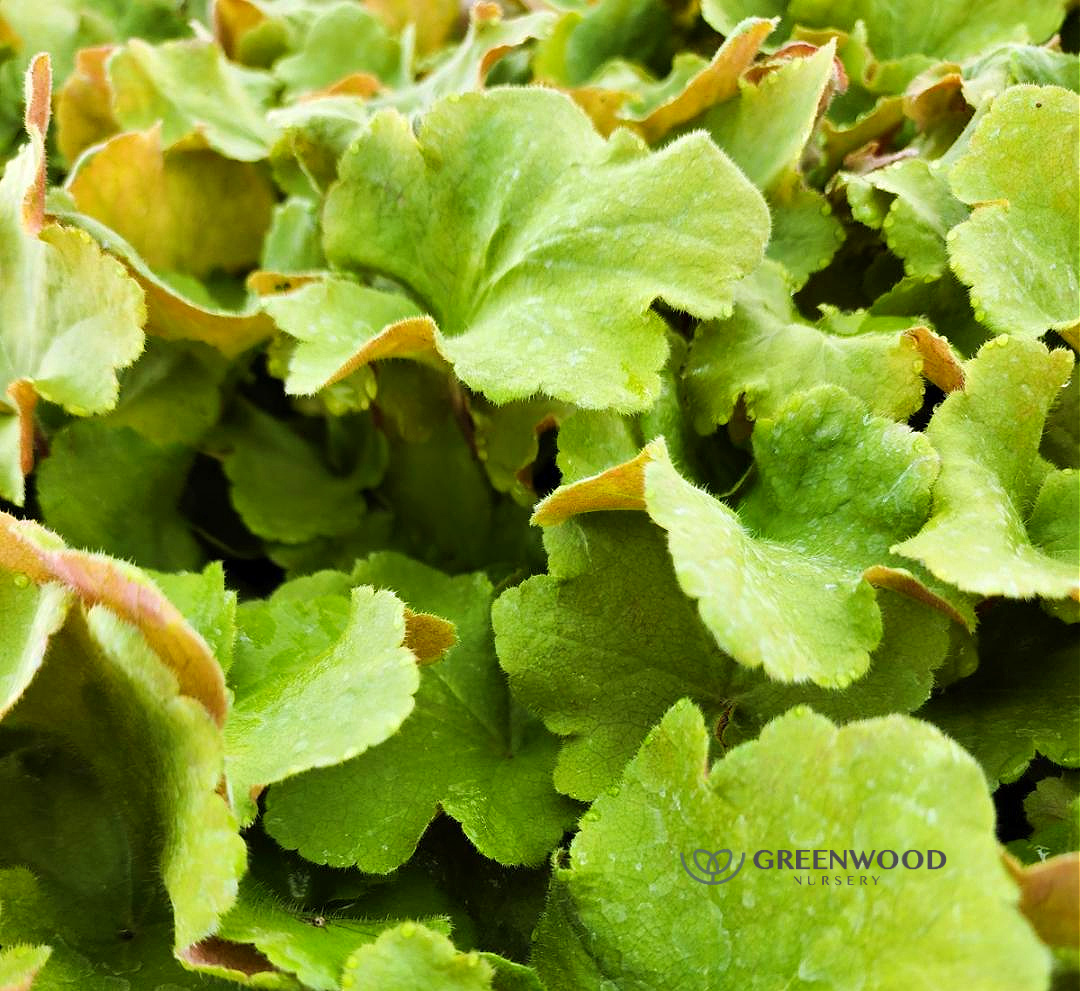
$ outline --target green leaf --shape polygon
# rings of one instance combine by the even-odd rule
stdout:
[[[579,85],[589,80],[607,63],[621,57],[632,58],[643,64],[663,64],[672,25],[672,12],[660,0],[601,0],[581,11],[565,14],[551,39],[540,45],[536,58],[538,75],[569,85]]]
[[[948,397],[935,412],[925,434],[941,456],[941,472],[934,486],[933,514],[919,533],[893,548],[901,555],[921,561],[936,577],[973,593],[1024,598],[1039,595],[1052,600],[1076,595],[1080,559],[1076,534],[1077,474],[1069,469],[1054,471],[1038,454],[1043,423],[1062,386],[1066,384],[1073,365],[1072,354],[1063,349],[1049,351],[1037,341],[1002,336],[989,343],[965,366],[966,386]]]
[[[569,417],[559,432],[559,450],[557,464],[564,483],[570,483],[601,472],[618,464],[633,459],[644,444],[639,423],[634,418],[622,415],[610,410],[599,411],[579,410]]]
[[[366,73],[395,86],[404,83],[408,72],[408,55],[400,42],[391,36],[381,20],[368,11],[350,3],[337,3],[325,7],[312,21],[301,47],[294,53],[278,60],[273,67],[274,75],[285,83],[287,97],[293,97],[304,92],[325,88],[353,73]]]
[[[37,240],[27,239],[4,260],[8,276],[5,305],[13,305],[15,296],[34,290],[48,302],[29,310],[7,310],[4,327],[13,340],[16,336],[23,347],[10,346],[1,378],[9,389],[15,382],[29,381],[37,394],[79,416],[107,410],[115,403],[118,389],[115,370],[133,362],[144,344],[140,326],[145,318],[139,289],[124,273],[121,267],[102,253],[89,237],[77,230],[53,226],[45,229]]]
[[[1064,4],[1059,0],[992,0],[976,8],[957,0],[945,0],[928,9],[918,0],[843,0],[836,2],[821,0],[770,0],[766,3],[751,3],[746,0],[703,0],[704,17],[718,30],[726,32],[734,22],[752,13],[764,16],[784,14],[785,25],[793,23],[816,28],[834,28],[850,31],[863,21],[870,45],[878,59],[889,60],[920,54],[942,60],[959,60],[979,54],[995,44],[1018,41],[1042,42],[1048,40],[1064,19]]]
[[[869,311],[872,316],[917,316],[939,335],[943,336],[960,355],[970,358],[994,335],[976,318],[969,301],[968,291],[947,268],[940,279],[928,281],[905,276],[874,301]]]
[[[460,953],[445,936],[412,922],[406,922],[380,935],[374,942],[362,947],[347,960],[341,980],[342,986],[348,988],[376,987],[383,991],[415,991],[418,987],[436,991],[485,991],[492,988],[493,967],[476,952]]]
[[[772,29],[771,21],[750,17],[718,47],[710,60],[690,51],[676,54],[665,77],[656,79],[637,63],[615,58],[595,72],[584,85],[574,86],[578,70],[566,64],[576,35],[577,14],[566,15],[548,43],[541,45],[532,67],[537,80],[568,89],[573,99],[590,115],[598,131],[606,137],[620,126],[639,134],[650,145],[658,144],[666,135],[696,119],[714,105],[730,99],[737,91],[740,77],[754,59],[762,41]],[[583,25],[595,16],[606,16],[621,3],[600,3],[585,15]],[[604,45],[618,30],[606,31],[607,37],[598,40]]]
[[[286,294],[269,296],[263,300],[263,307],[272,317],[279,328],[297,342],[290,355],[285,383],[286,391],[293,395],[310,395],[341,380],[369,360],[376,338],[390,325],[422,315],[417,306],[404,296],[373,288],[339,277],[310,282]]]
[[[160,446],[126,427],[111,428],[98,419],[73,423],[52,438],[50,452],[37,472],[38,494],[45,522],[72,545],[111,554],[146,567],[168,570],[189,570],[199,567],[205,555],[178,506],[196,452],[181,445]]]
[[[1040,863],[1048,857],[1077,850],[1080,845],[1080,780],[1076,772],[1067,772],[1060,776],[1043,778],[1036,787],[1024,800],[1025,815],[1033,830],[1028,838],[1010,843],[1008,849],[1027,863]]]
[[[683,593],[697,602],[701,618],[716,644],[743,667],[762,669],[770,679],[841,689],[863,675],[882,637],[882,613],[865,575],[894,567],[889,548],[894,532],[911,532],[926,518],[937,460],[925,439],[903,427],[869,415],[861,404],[837,389],[822,388],[794,399],[776,419],[759,421],[753,437],[758,474],[735,512],[682,478],[673,468],[661,442],[654,442],[635,460],[556,492],[538,507],[534,519],[548,526],[577,513],[606,509],[643,509],[667,532],[670,559]],[[592,796],[597,778],[579,765],[563,770],[578,752],[597,765],[600,780],[629,755],[609,735],[619,727],[640,727],[681,693],[728,710],[740,691],[723,665],[701,663],[700,630],[692,633],[687,666],[670,663],[688,621],[679,597],[650,587],[671,588],[659,563],[621,563],[634,549],[626,523],[621,547],[603,566],[619,578],[609,591],[595,580],[592,526],[555,554],[549,564],[551,578],[535,578],[502,596],[493,613],[500,658],[522,700],[542,714],[549,728],[563,735],[586,734],[586,740],[563,748],[556,785],[572,794]],[[926,697],[928,672],[945,660],[938,619],[928,624],[937,627],[912,687],[896,669],[894,642],[881,654],[882,676],[867,687],[867,704],[908,709]],[[611,656],[623,658],[627,679],[639,679],[634,705],[617,719],[602,716],[595,700],[612,682]],[[968,619],[942,590],[909,574],[903,582],[884,582],[957,619]],[[643,629],[656,632],[634,647],[611,648],[613,630],[641,639]],[[859,463],[877,466],[854,479],[846,472],[851,450],[860,450]],[[579,688],[555,700],[548,685],[565,682],[570,669]],[[666,658],[670,677],[658,679],[641,658]],[[627,574],[647,577],[635,595],[622,592]],[[590,662],[583,646],[599,639],[605,660]],[[587,736],[610,719],[613,723],[594,741]],[[750,708],[768,713],[768,693]],[[609,700],[614,709],[628,704],[622,692]],[[576,659],[559,659],[570,649]],[[580,582],[580,599],[571,591]]]
[[[121,374],[119,398],[114,409],[98,418],[100,422],[110,427],[129,427],[157,445],[195,445],[218,419],[222,409],[221,384],[228,367],[220,355],[204,345],[179,343],[151,337],[138,361]]]
[[[101,555],[67,549],[57,536],[34,522],[20,520],[0,511],[0,567],[16,572],[20,583],[24,577],[38,584],[57,582],[74,592],[86,607],[103,606],[141,632],[152,649],[175,676],[181,694],[198,700],[219,726],[223,723],[228,705],[223,672],[203,637],[188,624],[180,610],[167,599],[146,573],[129,564]]]
[[[797,167],[815,124],[833,74],[835,44],[828,43],[807,57],[791,58],[753,82],[741,81],[737,98],[720,103],[705,115],[701,123],[716,142],[761,190],[773,189],[784,173]]]
[[[414,610],[446,616],[457,626],[459,642],[440,663],[423,669],[414,709],[393,737],[348,762],[305,775],[269,791],[265,828],[280,843],[315,861],[337,865],[355,864],[365,871],[385,874],[408,859],[439,808],[461,823],[465,833],[483,855],[504,864],[541,863],[576,816],[576,806],[556,794],[550,781],[558,743],[512,702],[494,655],[490,620],[491,584],[481,574],[449,577],[398,555],[384,554],[358,564],[353,580],[394,589]]]
[[[954,195],[974,208],[971,218],[951,231],[948,244],[951,264],[958,277],[970,287],[976,317],[997,331],[1039,337],[1048,329],[1058,330],[1075,341],[1080,329],[1080,306],[1077,301],[1079,237],[1074,219],[1080,209],[1077,187],[1080,96],[1060,87],[1014,86],[993,101],[949,175]]]
[[[242,304],[233,296],[226,305],[212,295],[206,285],[193,277],[178,273],[155,272],[123,237],[93,218],[74,210],[71,198],[53,190],[49,202],[50,211],[56,216],[90,234],[103,247],[120,258],[137,284],[145,293],[147,309],[147,329],[155,336],[171,340],[195,341],[210,345],[226,357],[234,358],[273,334],[273,322],[255,306]]]
[[[946,238],[950,230],[968,218],[970,212],[950,191],[945,172],[936,163],[910,158],[860,176],[849,175],[845,179],[847,197],[856,218],[868,226],[882,230],[888,247],[903,261],[906,276],[928,280],[940,276],[947,268]],[[879,197],[886,202],[879,204],[875,201]]]
[[[731,33],[739,23],[748,17],[753,16],[782,18],[788,5],[787,0],[701,0],[702,16],[708,25],[721,34],[726,35]],[[778,36],[786,34],[787,23],[783,19],[774,34]]]
[[[6,165],[0,187],[0,496],[21,505],[24,497],[24,476],[32,464],[33,407],[40,396],[78,415],[102,412],[115,405],[118,388],[116,370],[134,361],[144,345],[141,327],[146,318],[141,292],[116,261],[107,257],[85,233],[55,224],[44,225],[45,141],[49,101],[49,57],[37,57],[27,75],[27,129],[31,141]]]
[[[50,957],[52,950],[47,946],[34,946],[16,945],[0,952],[0,986],[11,991],[20,991],[31,987],[37,974]]]
[[[540,437],[546,432],[558,429],[563,419],[574,410],[568,404],[544,397],[498,405],[476,403],[472,410],[475,431],[473,439],[478,457],[496,491],[509,493],[519,504],[531,507],[538,497],[534,488],[533,469],[540,452]]]
[[[271,122],[284,132],[274,149],[272,157],[279,183],[292,194],[310,196],[313,191],[323,192],[337,177],[339,158],[364,129],[375,110],[391,107],[410,117],[424,113],[443,97],[482,90],[491,59],[544,35],[551,29],[555,14],[545,11],[504,20],[496,8],[473,6],[466,37],[413,85],[384,91],[368,100],[347,96],[327,96],[306,100],[272,112]],[[413,13],[419,34],[423,35],[423,22],[435,9],[429,2]],[[382,3],[416,3],[420,0],[378,0]]]
[[[483,88],[486,75],[496,55],[516,49],[535,39],[545,37],[552,28],[556,16],[551,12],[545,11],[504,19],[501,10],[474,6],[470,11],[468,28],[465,37],[412,86],[405,86],[376,97],[372,105],[376,107],[390,106],[409,116],[425,112],[443,97],[472,92]],[[415,19],[419,37],[423,30],[423,14],[431,11],[434,5],[426,1]],[[396,0],[377,0],[381,4],[392,3]],[[412,4],[418,0],[403,0]]]
[[[983,56],[965,63],[962,69],[964,99],[974,107],[981,108],[1009,87],[1019,84],[1054,85],[1075,91],[1080,90],[1080,66],[1076,53],[1059,51],[1049,46],[1006,45],[990,51]]]
[[[767,257],[783,265],[788,271],[793,281],[793,289],[801,288],[812,274],[827,266],[845,239],[845,229],[836,218],[826,198],[815,189],[807,187],[800,177],[792,175],[768,193],[766,198],[772,218],[772,230],[766,252]]]
[[[238,402],[215,436],[224,470],[231,484],[230,495],[233,505],[252,532],[267,539],[298,543],[323,535],[336,536],[347,532],[360,522],[365,508],[360,493],[365,481],[362,471],[349,478],[333,475],[315,448],[286,424],[249,404]]]
[[[185,33],[186,24],[174,0],[57,0],[46,5],[28,5],[15,0],[3,0],[0,4],[0,16],[7,20],[21,42],[21,52],[26,55],[47,50],[54,60],[54,71],[58,79],[64,79],[71,71],[75,56],[80,49],[134,36],[155,40],[178,36]]]
[[[1075,356],[1048,348],[1080,345],[1076,218],[1077,19],[1065,0],[941,0],[560,0],[532,5],[409,0],[0,0],[0,590],[0,990],[16,991],[319,991],[478,986],[498,991],[759,989],[1009,991],[1075,984],[1076,775],[1080,773],[1080,467]],[[880,869],[870,884],[817,884],[753,866],[754,848],[901,845],[947,849],[944,870]],[[750,855],[732,884],[698,885],[678,860],[724,843]],[[994,800],[1009,853],[996,844],[986,792],[1007,781]],[[700,709],[671,747],[671,710]],[[37,387],[56,371],[68,395]]]
[[[773,419],[759,421],[753,439],[759,477],[743,499],[737,513],[683,479],[671,464],[662,441],[652,442],[634,461],[556,492],[538,507],[533,520],[548,525],[574,514],[603,508],[644,509],[666,532],[676,572],[684,591],[698,602],[703,618],[723,648],[748,668],[762,666],[774,678],[842,687],[865,671],[869,652],[881,638],[880,614],[862,574],[873,565],[891,563],[888,550],[894,534],[912,532],[926,517],[938,459],[925,439],[902,426],[871,416],[860,402],[835,387],[823,387],[796,397]],[[848,473],[852,450],[864,468],[857,480]]]
[[[1076,772],[1067,772],[1058,777],[1044,778],[1024,800],[1025,815],[1035,831],[1034,837],[1049,839],[1053,830],[1058,849],[1053,853],[1076,850],[1080,839],[1080,794]]]
[[[363,586],[353,589],[348,597],[340,591],[296,601],[296,584],[282,586],[266,603],[248,603],[240,610],[241,647],[230,675],[237,696],[226,727],[229,779],[243,821],[255,818],[254,797],[267,785],[315,768],[337,765],[392,736],[414,707],[413,698],[420,684],[416,657],[403,643],[406,631],[404,605],[390,593]],[[300,588],[309,588],[313,579],[300,579]],[[320,625],[313,630],[310,624],[315,617]]]
[[[627,769],[620,787],[595,802],[570,848],[567,866],[555,868],[548,914],[538,929],[535,963],[550,990],[603,988],[614,973],[620,988],[772,989],[795,980],[836,988],[884,989],[910,986],[913,981],[1015,991],[1046,988],[1050,957],[1016,908],[1019,892],[1003,868],[994,834],[994,811],[977,766],[961,749],[931,727],[904,716],[870,720],[839,729],[807,709],[797,709],[767,725],[759,740],[740,746],[708,770],[706,730],[699,712],[686,701],[671,709]],[[810,870],[799,874],[805,884],[841,878],[828,895],[828,927],[818,920],[824,892],[802,890],[781,870],[762,870],[752,863],[756,850],[805,849],[942,850],[948,859],[940,874],[926,869],[868,869],[868,886],[877,878],[871,901],[883,919],[868,942],[863,932],[870,903],[865,887],[843,883],[852,870]],[[688,878],[678,858],[721,845],[748,860],[730,884],[702,885]],[[978,933],[958,940],[954,912],[980,918]],[[949,911],[927,911],[942,898],[946,886]]]
[[[877,601],[882,613],[883,631],[881,642],[872,654],[869,669],[864,676],[841,691],[812,685],[791,685],[775,682],[756,672],[735,681],[729,694],[731,712],[722,731],[722,742],[727,745],[755,737],[763,724],[796,705],[807,705],[835,722],[844,723],[863,718],[915,711],[927,701],[935,684],[935,672],[945,662],[950,646],[950,628],[954,626],[949,617],[925,604],[892,591],[878,590]]]
[[[204,640],[222,669],[227,670],[232,664],[234,643],[236,632],[237,593],[226,589],[224,568],[220,562],[212,562],[200,573],[188,573],[170,574],[152,573],[153,580],[189,624]]]
[[[1080,379],[1075,370],[1048,414],[1039,453],[1059,468],[1080,469]]]
[[[722,746],[755,736],[764,723],[796,703],[807,703],[838,721],[914,710],[926,701],[949,645],[947,617],[923,604],[885,589],[877,593],[884,620],[883,639],[872,655],[869,672],[843,690],[777,683],[758,670],[747,671],[722,654],[678,585],[661,533],[646,522],[609,514],[589,514],[547,531],[550,576],[535,577],[501,596],[493,610],[500,661],[510,676],[513,692],[563,738],[554,780],[562,792],[590,800],[613,783],[667,707],[688,696],[703,708]]]
[[[645,468],[645,498],[650,516],[666,531],[675,571],[686,594],[698,601],[703,620],[722,648],[747,667],[762,667],[773,679],[842,687],[864,673],[882,632],[880,612],[861,572],[885,559],[894,535],[913,532],[926,517],[938,459],[925,439],[902,426],[866,414],[861,403],[837,389],[823,387],[791,402],[774,420],[759,420],[753,439],[758,479],[735,512],[681,479],[662,452]],[[854,458],[861,466],[858,480],[848,473]]]
[[[194,133],[222,155],[240,162],[253,162],[267,157],[273,133],[264,113],[275,83],[270,75],[229,63],[219,47],[209,41],[198,39],[168,42],[155,46],[134,38],[109,58],[108,75],[113,92],[112,108],[117,120],[126,131],[147,130],[160,123],[162,144],[168,149]]]
[[[1019,779],[1037,752],[1066,767],[1080,767],[1080,665],[1076,630],[1024,603],[997,603],[982,621],[979,632],[979,666],[975,673],[950,685],[942,694],[933,698],[918,714],[935,723],[978,759],[992,785]]]
[[[6,863],[26,864],[66,892],[67,907],[75,917],[58,924],[93,941],[129,928],[154,902],[160,878],[172,902],[176,948],[184,948],[210,932],[236,896],[237,882],[246,865],[246,854],[233,817],[218,791],[223,771],[223,736],[200,702],[180,694],[177,680],[139,632],[99,605],[85,612],[73,610],[64,629],[53,637],[45,664],[3,724],[9,743],[4,779],[5,835],[22,837],[16,847],[7,852]],[[51,754],[58,759],[43,781],[34,775],[33,768]],[[49,809],[49,817],[32,826],[33,809]],[[26,742],[12,751],[9,742],[22,738]],[[74,805],[81,805],[89,817],[76,815]],[[137,766],[130,762],[131,753],[142,754]]]
[[[4,617],[0,647],[0,716],[4,715],[18,700],[32,680],[43,662],[49,639],[63,624],[71,600],[69,594],[58,584],[34,585],[25,576],[0,571],[0,612]]]
[[[729,693],[730,664],[699,620],[695,606],[680,590],[661,533],[643,517],[611,513],[582,516],[544,533],[549,553],[548,575],[534,577],[500,595],[491,612],[500,664],[508,674],[513,695],[542,717],[547,727],[564,738],[554,773],[555,786],[562,792],[589,801],[616,780],[650,728],[676,699],[689,694],[719,714]]]
[[[634,415],[621,415],[613,411],[575,410],[559,425],[557,466],[563,483],[576,481],[633,459],[649,438],[663,436],[673,463],[688,477],[723,491],[732,489],[744,474],[749,460],[745,453],[719,435],[703,439],[696,431],[682,375],[688,349],[686,339],[674,333],[669,333],[670,359],[661,374],[661,392],[650,410]]]
[[[322,249],[320,224],[315,204],[299,197],[290,197],[274,208],[272,221],[263,243],[263,250],[260,263],[262,269],[278,272],[302,272],[325,268],[326,264]]]
[[[518,964],[492,953],[481,953],[481,959],[490,964],[494,969],[493,986],[494,991],[546,991],[538,976],[533,968]]]
[[[386,477],[375,498],[391,511],[382,515],[385,531],[334,566],[350,569],[356,558],[378,549],[392,549],[451,573],[474,570],[496,563],[531,561],[535,535],[528,532],[526,511],[507,500],[497,500],[460,424],[460,391],[443,373],[412,362],[388,361],[379,364],[377,407],[390,435],[390,454]]]
[[[789,269],[798,288],[813,272],[825,267],[843,240],[844,230],[834,217],[826,198],[803,182],[800,166],[816,124],[838,87],[835,42],[830,40],[806,56],[797,50],[789,57],[753,67],[739,82],[738,95],[711,108],[700,121],[716,142],[766,195],[773,223],[767,255]]]
[[[661,319],[648,310],[656,297],[700,316],[721,316],[730,309],[730,285],[760,259],[769,224],[763,202],[730,163],[702,136],[689,136],[652,155],[626,133],[605,142],[593,132],[587,118],[562,95],[538,89],[494,91],[441,102],[423,118],[416,139],[402,116],[378,114],[341,163],[341,180],[330,193],[324,216],[327,256],[337,266],[378,270],[406,284],[429,307],[439,326],[432,339],[465,383],[499,403],[541,392],[591,407],[644,408],[655,395],[666,350]]]
[[[270,891],[249,882],[242,885],[238,902],[221,922],[216,937],[234,944],[253,946],[281,971],[295,975],[304,987],[325,991],[337,991],[347,960],[358,947],[374,941],[380,933],[394,925],[393,920],[369,920],[339,915],[324,916],[317,913],[302,913],[279,903]],[[208,954],[207,963],[215,962],[223,969],[228,969],[231,946],[227,946],[217,960]]]
[[[704,433],[731,419],[741,397],[751,418],[774,415],[792,394],[826,383],[840,386],[867,403],[875,414],[903,421],[921,406],[923,393],[922,362],[916,341],[907,333],[918,321],[903,317],[876,319],[863,313],[845,314],[829,311],[815,325],[800,318],[791,299],[789,280],[778,264],[767,262],[737,287],[735,310],[729,319],[702,324],[695,334],[684,374],[698,429]]]
[[[834,31],[808,32],[811,37],[837,37],[839,53],[849,76],[861,80],[861,85],[851,87],[848,94],[834,100],[820,126],[820,146],[823,158],[814,170],[815,178],[827,177],[840,168],[848,156],[874,147],[875,142],[885,140],[906,120],[903,99],[898,93],[904,92],[918,72],[929,68],[920,58],[912,59],[916,64],[894,81],[893,74],[882,70],[890,67],[876,62],[865,44],[865,33],[857,30],[848,35],[836,35]]]
[[[6,946],[27,939],[52,942],[47,961],[35,981],[26,991],[117,991],[120,987],[128,991],[235,991],[236,985],[187,973],[174,956],[171,939],[172,931],[167,906],[157,901],[144,909],[137,920],[121,917],[122,929],[113,928],[118,918],[99,909],[81,914],[71,900],[70,890],[37,878],[25,868],[0,869],[0,938]],[[86,878],[96,876],[92,868]],[[80,818],[76,808],[73,818]]]

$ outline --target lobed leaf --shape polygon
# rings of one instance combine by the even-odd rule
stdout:
[[[944,692],[935,695],[919,713],[920,717],[937,724],[980,762],[990,783],[1014,781],[1022,775],[1037,752],[1066,767],[1080,767],[1080,719],[1079,715],[1080,681],[1075,635],[1067,626],[1024,603],[1001,603],[984,619],[978,640],[978,668],[974,673],[949,685]]]
[[[44,221],[45,139],[48,124],[51,81],[49,55],[37,56],[26,76],[26,125],[30,140],[6,166],[0,183],[0,481],[0,495],[21,506],[25,494],[23,478],[33,466],[33,412],[39,396],[82,416],[112,408],[117,396],[116,370],[133,362],[143,347],[142,325],[146,318],[141,292],[114,260],[108,258],[83,232]]]
[[[1080,209],[1076,181],[1080,96],[1060,87],[1012,86],[991,104],[950,173],[950,184],[957,197],[974,208],[971,218],[954,229],[949,240],[950,262],[957,276],[972,289],[972,301],[977,317],[999,332],[1036,337],[1053,328],[1075,343],[1080,329],[1080,311],[1077,306],[1079,237],[1073,219]]]
[[[575,816],[575,806],[556,794],[550,783],[557,742],[512,702],[494,656],[489,615],[492,589],[483,575],[447,576],[397,555],[383,554],[358,564],[353,579],[395,589],[411,606],[451,618],[457,629],[460,643],[438,664],[422,669],[415,707],[391,738],[346,762],[304,775],[270,790],[267,803],[266,828],[277,841],[320,863],[355,864],[365,871],[384,873],[407,861],[439,808],[461,823],[466,835],[483,855],[505,864],[534,864],[543,860]]]
[[[36,479],[44,521],[70,544],[124,558],[145,567],[167,570],[189,570],[199,567],[205,555],[178,506],[195,452],[181,445],[160,446],[128,428],[111,429],[100,420],[73,423],[54,437],[49,456],[41,465]],[[73,490],[81,491],[82,497],[78,502],[70,497]]]
[[[760,259],[769,224],[760,198],[723,156],[701,136],[688,136],[652,157],[626,134],[605,142],[591,130],[587,118],[562,96],[542,90],[505,90],[442,101],[423,118],[415,139],[403,117],[388,113],[378,114],[341,162],[340,181],[330,193],[324,215],[327,257],[337,266],[378,270],[406,284],[428,307],[440,328],[434,342],[466,384],[499,403],[541,392],[590,407],[643,408],[655,396],[665,352],[662,323],[648,308],[657,297],[701,316],[719,316],[730,308],[730,284]]]
[[[881,639],[881,620],[874,594],[863,575],[870,566],[886,563],[893,534],[913,532],[929,513],[930,487],[937,473],[937,457],[925,439],[904,427],[870,415],[860,403],[841,390],[824,386],[791,400],[774,419],[759,421],[753,440],[759,475],[736,512],[682,478],[672,465],[662,440],[651,443],[636,460],[558,491],[538,507],[533,520],[549,525],[576,513],[607,509],[644,509],[666,533],[676,573],[685,594],[698,601],[702,618],[722,648],[747,667],[761,667],[776,680],[842,687],[866,671],[870,653]],[[856,484],[846,469],[856,449],[865,470]]]
[[[416,655],[406,647],[405,605],[390,593],[365,586],[353,588],[349,597],[336,592],[301,605],[293,600],[294,590],[285,584],[267,603],[249,604],[239,612],[242,648],[229,675],[237,696],[226,727],[229,778],[241,819],[249,823],[255,816],[254,802],[265,786],[316,768],[337,766],[392,736],[409,714],[420,682]],[[322,622],[316,632],[307,623],[313,615]],[[317,724],[312,724],[312,712],[321,714]]]
[[[924,361],[920,358],[918,342],[912,335],[919,321],[901,317],[882,319],[863,314],[826,313],[815,325],[800,318],[791,302],[788,276],[777,264],[767,262],[737,288],[734,312],[729,319],[701,324],[694,337],[684,372],[697,429],[704,432],[732,419],[741,399],[750,418],[774,415],[792,394],[824,383],[839,385],[868,404],[875,414],[903,421],[922,404]]]
[[[217,430],[216,441],[225,473],[231,484],[230,494],[234,506],[252,532],[267,539],[297,543],[323,535],[336,536],[347,532],[361,520],[365,508],[359,492],[365,485],[365,465],[351,478],[337,476],[330,471],[316,449],[287,425],[252,405],[244,403],[234,407],[232,414]]]
[[[566,865],[555,868],[547,913],[537,932],[536,965],[551,991],[605,987],[606,974],[617,973],[619,988],[773,988],[792,981],[821,982],[837,988],[890,988],[917,980],[1005,989],[1046,987],[1050,956],[1016,910],[1019,893],[998,859],[993,809],[975,762],[933,728],[905,717],[870,720],[839,729],[804,707],[771,722],[756,741],[737,748],[708,769],[707,736],[700,712],[684,701],[673,707],[649,736],[617,788],[594,804],[571,845]],[[942,877],[927,870],[872,870],[879,887],[838,884],[829,896],[831,926],[821,927],[816,920],[823,892],[801,891],[783,871],[758,869],[751,861],[757,849],[841,849],[946,851]],[[720,845],[748,857],[740,875],[727,884],[701,886],[686,875],[678,856]],[[958,940],[954,911],[979,913],[980,931]],[[889,924],[875,924],[873,941],[863,936],[869,915],[885,910]],[[802,878],[820,885],[835,870],[810,870]],[[943,883],[949,884],[948,904],[931,910]]]
[[[703,0],[703,15],[716,29],[725,32],[738,20],[752,12],[766,16],[783,15],[784,25],[797,24],[813,27],[852,30],[861,20],[874,53],[881,59],[900,59],[914,54],[957,60],[976,55],[996,44],[1017,41],[1045,42],[1061,23],[1063,7],[1059,0],[1024,0],[1018,3],[994,0],[975,9],[957,0],[947,0],[928,10],[916,0],[846,0],[840,3],[827,3],[822,0],[770,0],[766,3],[754,3],[749,0]]]
[[[218,47],[203,39],[171,41],[155,46],[134,38],[110,57],[108,67],[114,116],[125,131],[144,131],[160,124],[162,143],[167,149],[194,134],[224,156],[240,162],[254,162],[266,158],[273,133],[264,113],[273,82],[264,74],[229,63]]]
[[[952,393],[934,414],[925,434],[941,456],[941,473],[935,483],[933,512],[923,529],[894,548],[901,555],[919,560],[939,578],[973,593],[1024,598],[1039,595],[1052,599],[1077,598],[1079,558],[1075,516],[1078,477],[1070,469],[1052,470],[1038,453],[1043,423],[1062,386],[1066,384],[1073,365],[1072,355],[1064,349],[1049,351],[1038,341],[1002,336],[987,344],[965,367],[965,389]]]
[[[336,3],[325,7],[312,20],[301,45],[295,52],[275,61],[273,73],[286,84],[286,95],[292,96],[329,87],[357,73],[363,73],[374,77],[376,92],[384,81],[395,86],[404,83],[409,69],[408,61],[411,54],[398,39],[392,37],[381,20],[373,13],[349,3]]]
[[[904,261],[905,274],[914,278],[929,279],[939,277],[948,265],[946,242],[951,230],[968,218],[970,211],[951,193],[944,169],[937,163],[928,163],[924,160],[908,158],[861,176],[846,179],[846,193],[854,215],[864,224],[882,230],[889,248]]]

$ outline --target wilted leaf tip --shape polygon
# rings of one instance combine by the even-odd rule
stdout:
[[[457,643],[457,634],[455,624],[432,614],[414,611],[406,607],[404,611],[405,621],[405,630],[403,645],[415,654],[418,664],[425,665],[437,661],[452,647]]]
[[[35,237],[44,226],[44,214],[46,183],[46,159],[44,145],[49,123],[52,82],[51,62],[48,53],[40,53],[32,59],[25,78],[25,108],[24,125],[33,145],[36,159],[36,173],[34,183],[27,192],[23,207],[23,220],[27,231]]]
[[[579,514],[608,510],[645,510],[645,467],[659,457],[667,458],[666,446],[662,438],[648,445],[633,459],[590,477],[559,488],[536,506],[530,522],[539,526],[553,526]]]

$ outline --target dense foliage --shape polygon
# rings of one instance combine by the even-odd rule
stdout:
[[[1080,813],[1080,487],[1077,11],[1062,0],[595,0],[460,7],[455,0],[0,0],[0,991],[177,991],[190,988],[564,991],[1027,990],[1076,987]]]

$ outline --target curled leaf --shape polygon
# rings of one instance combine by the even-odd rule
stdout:
[[[1050,947],[1080,947],[1080,853],[1060,854],[1040,863],[1024,866],[1007,853],[1003,853],[1003,859],[1008,870],[1021,889],[1020,909],[1029,920],[1039,937]]]
[[[69,549],[51,532],[30,521],[22,521],[0,512],[0,566],[24,574],[38,584],[54,581],[74,592],[87,607],[102,605],[137,628],[165,664],[175,673],[182,693],[198,700],[220,726],[224,723],[228,702],[222,670],[203,637],[191,627],[180,612],[144,574],[134,567],[104,556]]]

